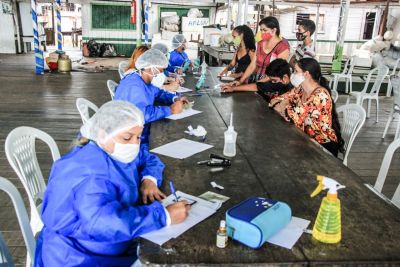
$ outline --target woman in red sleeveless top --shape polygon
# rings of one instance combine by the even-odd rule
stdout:
[[[277,58],[281,58],[287,60],[289,56],[289,45],[288,41],[280,36],[280,29],[278,20],[274,17],[270,16],[264,18],[259,22],[260,30],[256,36],[257,46],[256,53],[256,57],[252,61],[242,76],[239,81],[232,82],[232,85],[238,85],[246,82],[265,82],[269,80],[265,75],[265,71],[270,62]]]

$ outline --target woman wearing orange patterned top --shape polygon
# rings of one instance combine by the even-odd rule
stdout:
[[[319,64],[315,59],[309,58],[304,58],[295,64],[295,71],[291,77],[291,82],[295,87],[293,90],[276,98],[271,101],[270,106],[279,112],[285,119],[294,123],[299,128],[337,157],[339,151],[343,153],[343,148],[344,142],[341,136],[340,130],[340,126],[334,103],[331,97],[331,92],[328,86],[327,80],[322,76]]]

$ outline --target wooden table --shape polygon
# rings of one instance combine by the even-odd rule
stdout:
[[[262,98],[252,93],[238,93],[218,96],[205,95],[195,98],[195,108],[204,112],[184,120],[174,121],[165,120],[153,123],[151,131],[151,148],[188,136],[183,132],[188,125],[203,125],[208,132],[206,143],[213,144],[214,148],[183,160],[160,156],[166,166],[165,181],[173,179],[176,189],[194,195],[199,195],[207,191],[214,191],[210,185],[211,180],[226,187],[221,193],[231,198],[214,215],[183,234],[179,238],[170,240],[161,247],[145,240],[141,243],[141,259],[150,265],[165,264],[233,266],[252,265],[263,266],[271,264],[320,265],[384,264],[400,265],[400,211],[379,198],[365,187],[362,180],[352,171],[335,158],[324,152],[302,132],[292,125],[284,121],[273,111],[268,109],[266,104]],[[290,250],[266,243],[261,249],[254,250],[229,239],[228,248],[222,249],[216,248],[216,232],[220,220],[225,218],[225,210],[251,196],[263,196],[288,203],[292,210],[293,215],[310,220],[312,227],[324,193],[312,199],[309,195],[317,185],[316,174],[325,175],[336,179],[347,187],[338,193],[342,203],[342,240],[339,244],[329,245],[313,240],[310,234],[303,234],[297,244]],[[235,130],[238,132],[237,153],[230,168],[220,173],[210,173],[207,166],[197,166],[195,162],[207,159],[210,152],[222,154],[224,141],[223,133],[227,128],[230,112],[233,112]],[[208,76],[206,85],[212,86],[218,82],[215,77],[216,69],[212,77]],[[193,88],[196,80],[188,76],[186,87]],[[168,183],[164,181],[163,191],[169,194]]]

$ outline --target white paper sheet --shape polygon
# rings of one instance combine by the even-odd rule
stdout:
[[[155,231],[140,236],[159,245],[163,244],[172,238],[175,238],[179,236],[189,229],[202,221],[216,212],[216,209],[212,208],[213,204],[206,201],[179,191],[175,192],[178,197],[182,197],[188,199],[192,199],[198,201],[194,204],[193,204],[185,221],[179,224],[171,225]],[[171,195],[162,201],[162,205],[167,206],[174,202],[175,196]]]
[[[306,229],[310,223],[310,221],[296,217],[292,217],[291,221],[286,227],[270,238],[267,242],[283,247],[288,249],[292,249],[292,248],[301,236],[303,233],[304,229]]]
[[[151,150],[151,152],[179,159],[183,159],[206,150],[213,147],[213,146],[207,144],[189,140],[184,138],[183,138],[176,141],[172,142]]]
[[[176,92],[181,93],[190,92],[194,90],[188,88],[182,87],[181,87],[177,90],[176,91]]]
[[[192,109],[184,109],[181,113],[177,114],[169,115],[171,116],[166,117],[167,119],[176,120],[182,119],[187,117],[192,116],[203,112],[201,111],[200,111]]]

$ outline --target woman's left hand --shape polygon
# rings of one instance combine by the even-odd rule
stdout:
[[[141,185],[140,191],[141,191],[142,196],[142,200],[144,204],[151,203],[155,201],[156,200],[160,201],[166,197],[164,193],[160,191],[156,184],[152,181],[148,179],[144,179]]]

